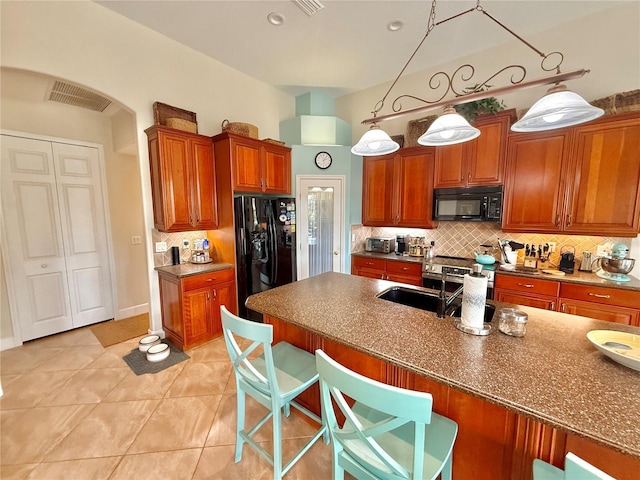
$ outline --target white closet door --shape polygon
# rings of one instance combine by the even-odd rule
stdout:
[[[2,183],[2,205],[10,256],[2,260],[10,266],[11,274],[9,279],[12,283],[16,301],[15,310],[19,317],[20,333],[23,341],[48,335],[73,328],[60,218],[51,143],[42,141],[2,135],[1,145]]]
[[[103,199],[98,150],[91,147],[52,143],[63,238],[66,257],[66,264],[74,328],[113,318],[113,308],[106,225],[106,219]]]

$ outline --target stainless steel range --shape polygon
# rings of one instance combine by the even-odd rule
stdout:
[[[472,272],[472,266],[476,263],[475,259],[458,257],[442,256],[435,256],[430,263],[426,258],[423,264],[423,287],[440,290],[441,286],[442,272],[446,273],[446,282],[445,289],[450,292],[454,291],[463,283],[465,274]],[[483,265],[483,269],[482,274],[488,278],[488,283],[487,298],[493,299],[493,292],[496,264],[492,265]]]

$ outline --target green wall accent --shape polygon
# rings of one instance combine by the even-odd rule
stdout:
[[[307,115],[332,116],[335,115],[335,103],[333,98],[322,92],[309,92],[296,97],[296,116]]]

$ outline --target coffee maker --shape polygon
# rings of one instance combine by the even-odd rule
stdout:
[[[394,252],[398,255],[407,255],[408,253],[409,237],[410,236],[402,234],[398,234],[396,237],[396,252]]]

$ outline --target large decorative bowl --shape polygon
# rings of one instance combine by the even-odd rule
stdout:
[[[633,268],[635,263],[634,259],[601,258],[600,263],[601,268],[605,271],[609,273],[616,274],[626,274],[630,272]]]

